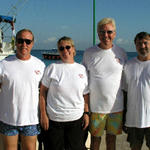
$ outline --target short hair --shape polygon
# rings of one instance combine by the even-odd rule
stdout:
[[[61,37],[57,42],[57,46],[59,50],[59,45],[61,42],[62,41],[66,41],[70,42],[73,47],[75,48],[75,45],[73,40],[72,39],[72,38],[65,36]],[[76,49],[75,52],[74,57],[76,54]]]
[[[74,40],[73,42],[72,38],[65,36],[64,36],[60,38],[57,43],[57,45],[58,47],[61,41],[66,41],[70,42],[73,47],[74,45]]]
[[[32,37],[32,41],[34,41],[34,36],[31,30],[29,29],[23,29],[19,31],[18,31],[16,35],[16,41],[18,37],[22,32],[27,32],[31,33]]]
[[[104,18],[98,22],[97,27],[97,33],[99,33],[100,29],[103,25],[111,23],[116,31],[116,24],[114,19],[112,18]]]
[[[145,39],[150,40],[150,34],[147,32],[140,32],[135,36],[134,41],[135,45],[136,43],[136,41],[139,40]]]

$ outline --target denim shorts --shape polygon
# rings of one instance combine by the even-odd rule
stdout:
[[[8,136],[14,136],[20,134],[24,136],[34,136],[40,134],[40,125],[36,124],[38,125],[19,126],[15,126],[6,124],[0,121],[0,133],[5,135]]]

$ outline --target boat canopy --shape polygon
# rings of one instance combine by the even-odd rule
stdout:
[[[4,16],[0,15],[0,22],[8,22],[9,23],[14,22],[14,21],[13,17],[9,16]]]
[[[14,18],[10,16],[6,16],[0,15],[0,24],[2,22],[6,23],[10,23],[12,27],[12,31],[14,29],[14,25],[15,19]]]

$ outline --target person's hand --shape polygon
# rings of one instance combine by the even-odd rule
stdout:
[[[48,130],[49,126],[49,119],[47,115],[48,114],[41,114],[40,123],[41,125],[44,130]]]
[[[89,123],[89,115],[88,114],[84,114],[83,117],[83,130],[84,130],[88,127]]]
[[[127,127],[124,125],[123,125],[122,129],[127,135]]]

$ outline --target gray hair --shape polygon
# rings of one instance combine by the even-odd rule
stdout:
[[[31,33],[32,37],[32,41],[34,41],[34,36],[31,30],[27,29],[23,29],[19,31],[18,31],[16,35],[16,41],[18,37],[22,32],[27,32]]]

